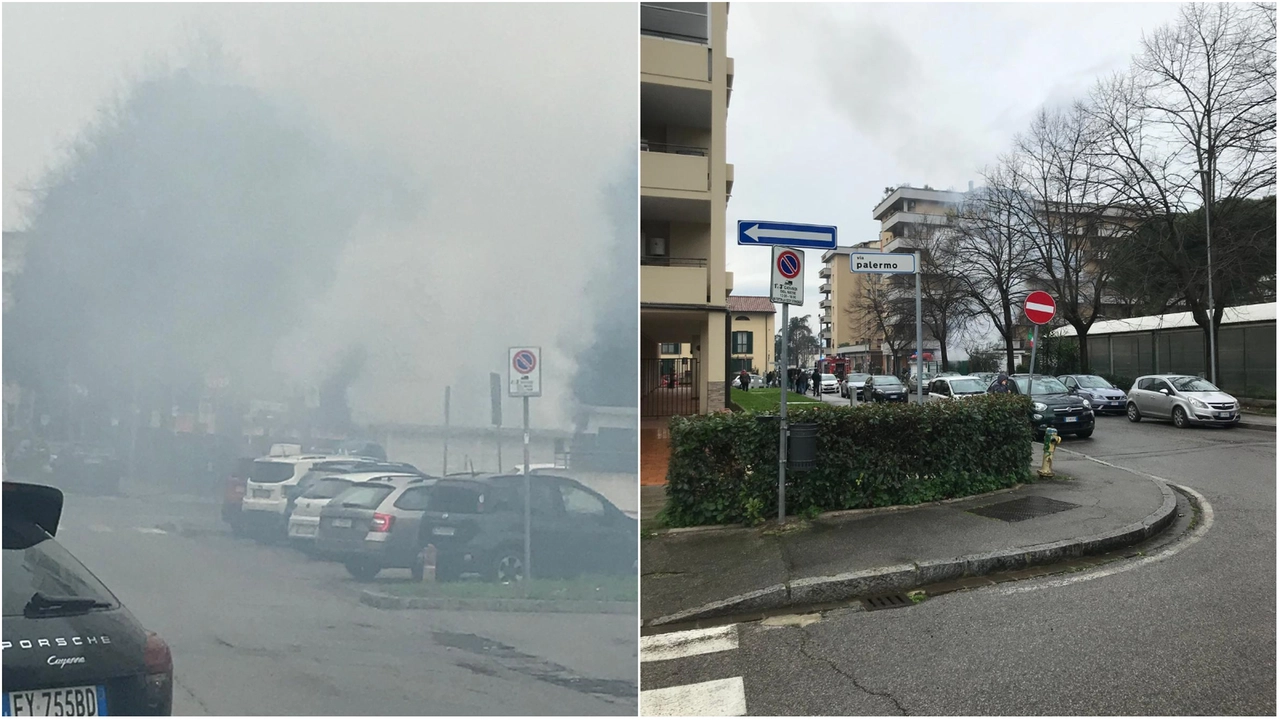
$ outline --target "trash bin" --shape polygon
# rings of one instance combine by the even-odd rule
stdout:
[[[814,423],[796,423],[790,425],[788,441],[788,469],[800,471],[813,469],[817,463],[817,441],[818,425]]]

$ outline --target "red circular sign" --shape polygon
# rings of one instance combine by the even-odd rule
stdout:
[[[780,273],[789,280],[794,279],[799,275],[802,266],[800,258],[794,251],[789,250],[785,250],[779,253],[777,261],[777,266]]]
[[[1056,313],[1056,303],[1050,294],[1043,291],[1034,291],[1027,296],[1024,302],[1024,313],[1028,320],[1037,325],[1042,325],[1051,321]]]

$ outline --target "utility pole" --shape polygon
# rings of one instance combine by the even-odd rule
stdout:
[[[1206,240],[1207,279],[1208,309],[1208,333],[1210,376],[1210,382],[1217,386],[1216,363],[1216,346],[1214,314],[1214,302],[1212,274],[1211,222],[1210,217],[1212,198],[1212,168],[1213,158],[1211,153],[1207,161],[1208,169],[1194,171],[1202,177],[1203,187],[1203,208],[1205,218]]]

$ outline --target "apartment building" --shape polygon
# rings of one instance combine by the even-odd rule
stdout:
[[[863,306],[870,276],[863,274],[856,274],[851,271],[850,254],[857,252],[879,252],[879,240],[868,240],[863,242],[826,251],[822,257],[823,266],[819,271],[821,296],[819,338],[823,356],[839,356],[849,358],[865,355],[874,349],[878,352],[878,339],[873,326],[864,312],[859,311]]]
[[[776,307],[768,296],[749,296],[729,295],[728,308],[731,319],[730,348],[730,373],[736,373],[744,369],[751,373],[762,375],[774,369],[775,333],[775,321]]]
[[[641,415],[652,418],[713,412],[726,407],[726,377],[729,334],[727,298],[732,289],[732,275],[725,270],[725,211],[733,181],[733,166],[726,163],[726,121],[733,76],[733,61],[726,54],[728,3],[641,3],[641,202]]]

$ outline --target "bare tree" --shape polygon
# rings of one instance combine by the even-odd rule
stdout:
[[[948,364],[948,345],[972,320],[977,312],[975,303],[962,276],[960,250],[961,240],[953,224],[942,225],[923,223],[911,224],[906,236],[912,240],[912,245],[920,251],[921,275],[921,321],[924,330],[939,343],[941,363],[944,370]]]
[[[1103,316],[1104,293],[1112,270],[1108,258],[1123,227],[1119,211],[1108,207],[1110,196],[1100,178],[1102,172],[1094,161],[1100,133],[1082,104],[1078,103],[1065,110],[1041,109],[1028,131],[1015,138],[1015,149],[1008,164],[1016,195],[1025,203],[1022,214],[1029,224],[1028,246],[1033,263],[1029,281],[1054,295],[1060,317],[1077,331],[1080,366],[1088,370],[1087,334],[1092,324]]]
[[[971,301],[973,313],[988,318],[1004,343],[1006,371],[1013,371],[1013,339],[1016,328],[1015,303],[1031,267],[1027,249],[1029,229],[1024,200],[1013,187],[1013,178],[1007,167],[997,167],[983,172],[984,187],[971,192],[952,216],[952,225],[955,231],[952,270]]]
[[[914,298],[879,275],[868,275],[861,298],[851,298],[846,309],[881,337],[888,348],[895,364],[893,368],[885,368],[886,372],[897,372],[896,362],[905,349],[909,348],[915,339],[914,314]]]
[[[1268,253],[1266,233],[1229,233],[1233,216],[1254,211],[1250,203],[1275,192],[1275,7],[1226,4],[1184,5],[1179,20],[1147,36],[1128,76],[1111,76],[1097,86],[1087,107],[1100,139],[1094,162],[1116,206],[1122,206],[1144,225],[1145,255],[1161,269],[1207,335],[1220,324],[1222,314],[1240,288],[1256,282],[1259,259]],[[1209,316],[1208,261],[1203,216],[1198,224],[1186,221],[1195,212],[1210,212],[1213,222],[1213,317]],[[1271,229],[1269,275],[1274,266],[1274,224]]]

